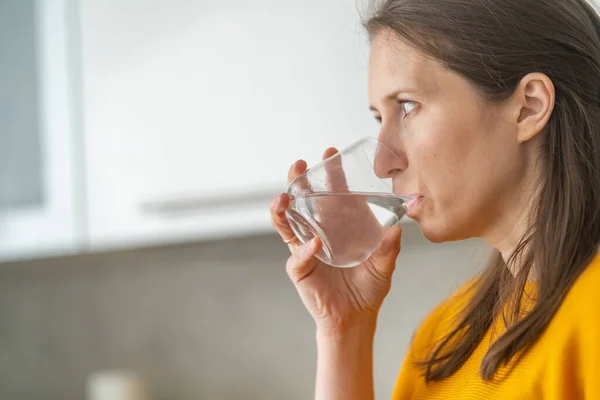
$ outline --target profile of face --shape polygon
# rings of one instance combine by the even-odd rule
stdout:
[[[400,156],[398,160],[376,160],[376,170],[393,178],[394,192],[398,194],[418,194],[418,199],[408,214],[418,222],[425,237],[434,242],[441,242],[476,237],[499,241],[510,232],[525,211],[538,183],[535,173],[539,155],[539,144],[554,104],[554,89],[551,81],[543,74],[533,73],[524,78],[510,99],[500,102],[491,102],[468,80],[437,61],[427,57],[389,32],[383,31],[372,38],[369,66],[369,100],[372,111],[381,124],[379,139]]]

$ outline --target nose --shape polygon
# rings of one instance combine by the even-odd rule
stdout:
[[[406,154],[398,149],[393,149],[382,142],[377,144],[377,148],[375,153],[374,166],[376,176],[383,179],[395,177],[400,172],[404,171],[408,166]]]

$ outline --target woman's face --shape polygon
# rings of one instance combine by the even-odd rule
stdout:
[[[483,236],[510,213],[511,205],[521,203],[526,158],[518,142],[513,108],[488,102],[466,79],[437,62],[427,58],[391,35],[381,32],[372,42],[369,65],[369,101],[375,117],[381,121],[379,139],[393,149],[400,157],[400,161],[380,160],[378,168],[393,176],[394,192],[398,194],[419,194],[419,199],[408,214],[419,222],[424,235],[433,242],[437,242]]]

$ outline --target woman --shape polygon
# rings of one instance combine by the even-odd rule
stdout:
[[[480,237],[496,248],[488,268],[430,313],[414,335],[392,397],[396,399],[600,399],[600,95],[600,19],[585,0],[385,0],[365,25],[372,41],[369,65],[369,99],[374,115],[381,123],[379,138],[404,158],[402,165],[387,165],[390,176],[414,179],[419,198],[408,214],[418,222],[424,235],[434,243]],[[283,215],[289,199],[283,194],[272,201],[272,222],[292,252],[286,269],[317,326],[318,359],[316,399],[372,399],[372,347],[378,311],[390,287],[396,259],[400,249],[401,228],[390,228],[375,255],[354,269],[337,269],[320,263],[314,256],[322,244],[316,239],[302,246],[295,238]],[[300,160],[293,165],[287,178],[292,179],[307,168]],[[336,149],[328,149],[324,157],[334,154]]]

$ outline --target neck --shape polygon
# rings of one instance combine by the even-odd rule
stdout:
[[[496,241],[494,247],[500,252],[507,267],[511,272],[513,276],[516,276],[522,263],[522,259],[520,255],[511,259],[513,254],[519,245],[525,234],[528,227],[530,214],[528,209],[526,209],[517,215],[519,215],[512,227],[507,228],[504,235]],[[533,268],[531,269],[529,279],[532,279],[533,273]]]
[[[518,247],[533,220],[534,202],[537,193],[532,190],[515,190],[515,192],[521,194],[507,203],[512,205],[504,208],[505,214],[499,216],[497,224],[484,235],[481,237],[500,252],[505,263],[514,276],[518,273],[518,269],[521,261],[518,257],[514,259],[509,263],[512,255]]]
[[[505,263],[514,276],[517,272],[522,260],[514,259],[512,263],[508,262],[534,220],[535,202],[540,194],[541,187],[539,183],[540,173],[538,156],[541,136],[524,144],[522,162],[519,168],[515,170],[512,187],[507,187],[497,205],[495,216],[490,222],[488,228],[480,237],[500,252]]]

